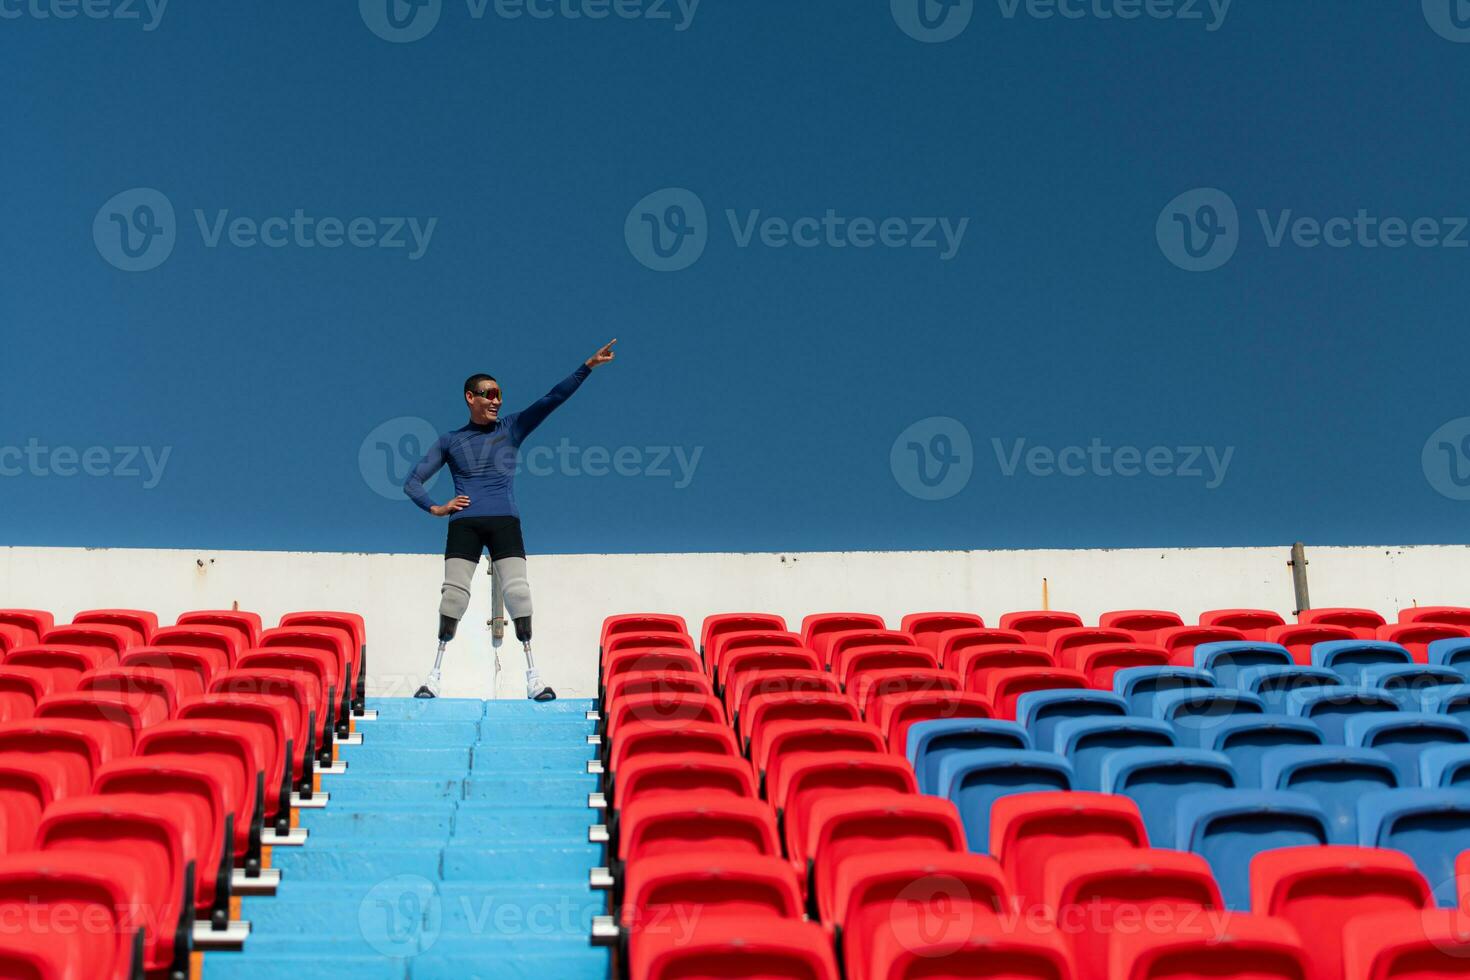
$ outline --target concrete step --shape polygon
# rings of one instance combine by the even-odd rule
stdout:
[[[366,735],[370,734],[374,725],[391,721],[478,721],[485,715],[485,702],[478,699],[459,699],[367,698],[366,707],[378,710],[377,722],[363,722],[361,728]]]
[[[460,805],[455,816],[453,835],[456,840],[472,839],[491,844],[510,842],[551,841],[586,842],[587,827],[596,821],[595,816],[584,804],[579,807],[510,806],[504,803],[465,803]]]
[[[471,752],[470,745],[430,748],[378,744],[366,738],[363,746],[345,747],[342,751],[342,758],[349,762],[349,774],[353,776],[362,775],[441,774],[447,772],[460,776],[470,768]]]
[[[573,744],[563,746],[479,746],[474,750],[471,768],[473,772],[489,772],[554,771],[569,775],[586,772],[586,762],[596,755],[592,746]]]
[[[495,802],[517,802],[529,799],[542,799],[572,804],[579,799],[584,803],[587,795],[598,790],[600,777],[589,774],[564,775],[553,772],[505,774],[482,772],[463,781],[463,797],[466,801]]]
[[[331,793],[333,806],[342,806],[373,802],[394,803],[420,802],[431,803],[461,800],[465,795],[465,779],[437,775],[417,777],[412,776],[375,778],[360,778],[333,781]]]
[[[444,747],[459,747],[476,741],[480,737],[481,725],[479,720],[461,721],[440,721],[436,720],[381,720],[372,724],[371,730],[364,733],[364,745],[400,745],[423,748]]]
[[[457,839],[443,849],[441,875],[444,880],[467,880],[471,881],[504,880],[511,878],[560,880],[580,875],[584,881],[589,869],[605,863],[603,846],[569,841],[564,844],[540,846],[525,846],[514,844],[498,847]]]

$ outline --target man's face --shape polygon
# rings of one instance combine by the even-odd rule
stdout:
[[[497,382],[486,380],[477,383],[472,392],[467,392],[472,416],[480,423],[496,421],[502,402],[501,390]]]

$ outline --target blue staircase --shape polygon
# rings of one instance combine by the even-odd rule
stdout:
[[[591,980],[609,975],[609,953],[589,944],[592,916],[605,913],[605,893],[588,888],[589,869],[604,863],[601,845],[588,843],[588,829],[602,814],[588,808],[588,794],[598,789],[597,776],[586,774],[594,723],[584,720],[592,701],[566,700],[542,704],[520,701],[369,699],[379,718],[358,724],[364,743],[340,748],[348,771],[321,780],[331,802],[324,809],[299,811],[309,835],[305,846],[275,848],[272,863],[284,876],[276,896],[245,898],[241,915],[253,925],[243,953],[209,953],[204,960],[204,980],[253,980],[294,977],[322,980],[508,980]]]

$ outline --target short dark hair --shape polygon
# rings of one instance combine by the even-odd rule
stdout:
[[[477,373],[466,379],[463,390],[467,393],[478,393],[477,389],[480,384],[485,381],[495,381],[498,386],[498,381],[491,375],[483,373]]]

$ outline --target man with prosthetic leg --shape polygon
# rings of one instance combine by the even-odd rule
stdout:
[[[437,653],[432,671],[414,697],[438,697],[443,656],[469,606],[472,580],[484,550],[491,552],[491,571],[527,658],[527,697],[537,701],[553,701],[556,692],[542,683],[531,653],[532,605],[524,543],[514,491],[514,478],[520,444],[560,405],[573,394],[593,369],[614,360],[613,340],[593,355],[578,370],[525,410],[501,417],[502,393],[498,381],[488,374],[475,374],[466,380],[464,394],[471,418],[465,426],[441,436],[409,475],[404,491],[420,507],[436,517],[450,517],[445,550],[445,567],[439,614]],[[424,486],[446,464],[451,469],[456,495],[448,504],[434,504]]]

